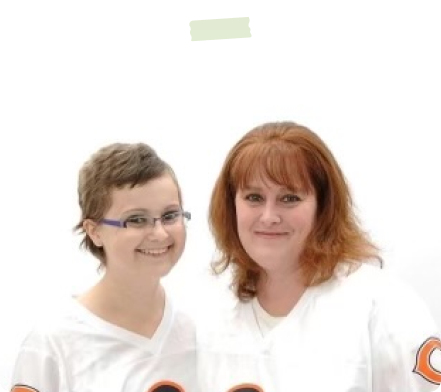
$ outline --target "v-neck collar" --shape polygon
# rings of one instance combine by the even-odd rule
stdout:
[[[98,330],[98,332],[112,337],[144,350],[154,353],[160,349],[171,327],[174,313],[173,310],[173,306],[167,295],[165,295],[165,300],[163,316],[156,330],[151,338],[146,337],[111,323],[99,317],[85,307],[73,297],[72,300],[74,311],[78,321],[86,324]]]
[[[291,310],[286,317],[282,320],[264,336],[261,331],[254,311],[252,301],[257,301],[257,297],[248,303],[244,310],[247,312],[246,318],[249,322],[248,325],[251,330],[252,335],[259,341],[268,343],[273,340],[273,336],[278,329],[286,327],[285,325],[294,323],[302,317],[302,313],[309,302],[309,300],[315,290],[314,291],[314,287],[307,287],[305,291]]]

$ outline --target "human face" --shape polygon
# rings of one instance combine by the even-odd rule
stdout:
[[[185,246],[186,234],[184,221],[182,217],[172,224],[164,225],[157,220],[153,227],[144,227],[140,228],[130,227],[125,228],[105,225],[101,224],[96,226],[91,236],[95,244],[104,248],[106,260],[106,273],[121,277],[129,275],[140,276],[145,273],[152,278],[159,278],[166,275],[176,263],[182,254]],[[114,189],[111,194],[111,205],[104,218],[123,221],[129,218],[139,216],[159,217],[167,213],[181,210],[178,188],[171,176],[166,175],[132,188],[128,186],[119,189]]]
[[[298,258],[304,246],[305,240],[313,228],[316,211],[316,198],[313,193],[301,192],[294,192],[282,186],[265,179],[255,179],[246,187],[237,191],[235,199],[238,235],[243,247],[249,256],[262,268],[269,274],[284,274],[298,269]]]

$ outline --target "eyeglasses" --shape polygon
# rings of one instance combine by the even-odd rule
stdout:
[[[122,221],[103,218],[100,222],[102,224],[124,228],[131,228],[142,229],[148,227],[154,228],[156,221],[160,221],[163,226],[170,226],[183,220],[188,221],[191,219],[191,213],[184,211],[174,211],[172,212],[168,212],[159,217],[152,217],[145,215],[139,214],[131,216]]]

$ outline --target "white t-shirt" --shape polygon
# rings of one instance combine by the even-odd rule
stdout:
[[[436,391],[441,381],[441,346],[439,331],[426,306],[414,291],[385,271],[370,265],[363,265],[350,275],[339,273],[329,281],[318,286],[308,288],[290,313],[264,334],[259,330],[252,302],[238,303],[229,313],[220,317],[208,316],[213,321],[198,331],[198,370],[201,390],[209,392],[401,392],[421,392]]]
[[[64,311],[62,315],[47,320],[29,333],[20,349],[13,374],[12,392],[181,392],[197,392],[195,368],[195,329],[191,319],[174,308],[169,298],[166,298],[163,319],[151,339],[142,336],[107,322],[93,314],[74,299],[70,299],[63,307]]]
[[[286,317],[278,317],[270,315],[260,304],[256,296],[251,301],[253,312],[256,320],[256,324],[262,336],[266,336],[272,329],[282,321]]]

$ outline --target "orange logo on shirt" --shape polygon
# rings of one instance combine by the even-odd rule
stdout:
[[[434,368],[431,363],[431,358],[432,354],[436,349],[441,350],[441,341],[439,338],[431,337],[424,342],[420,347],[417,354],[416,364],[414,372],[420,375],[430,382],[437,385],[441,384],[441,371]]]
[[[179,385],[171,381],[163,381],[156,383],[147,391],[150,392],[185,392],[185,390]]]
[[[11,390],[11,392],[39,392],[38,390],[29,386],[23,385],[15,385]]]
[[[229,389],[229,391],[227,392],[265,392],[260,387],[254,384],[242,384]]]

